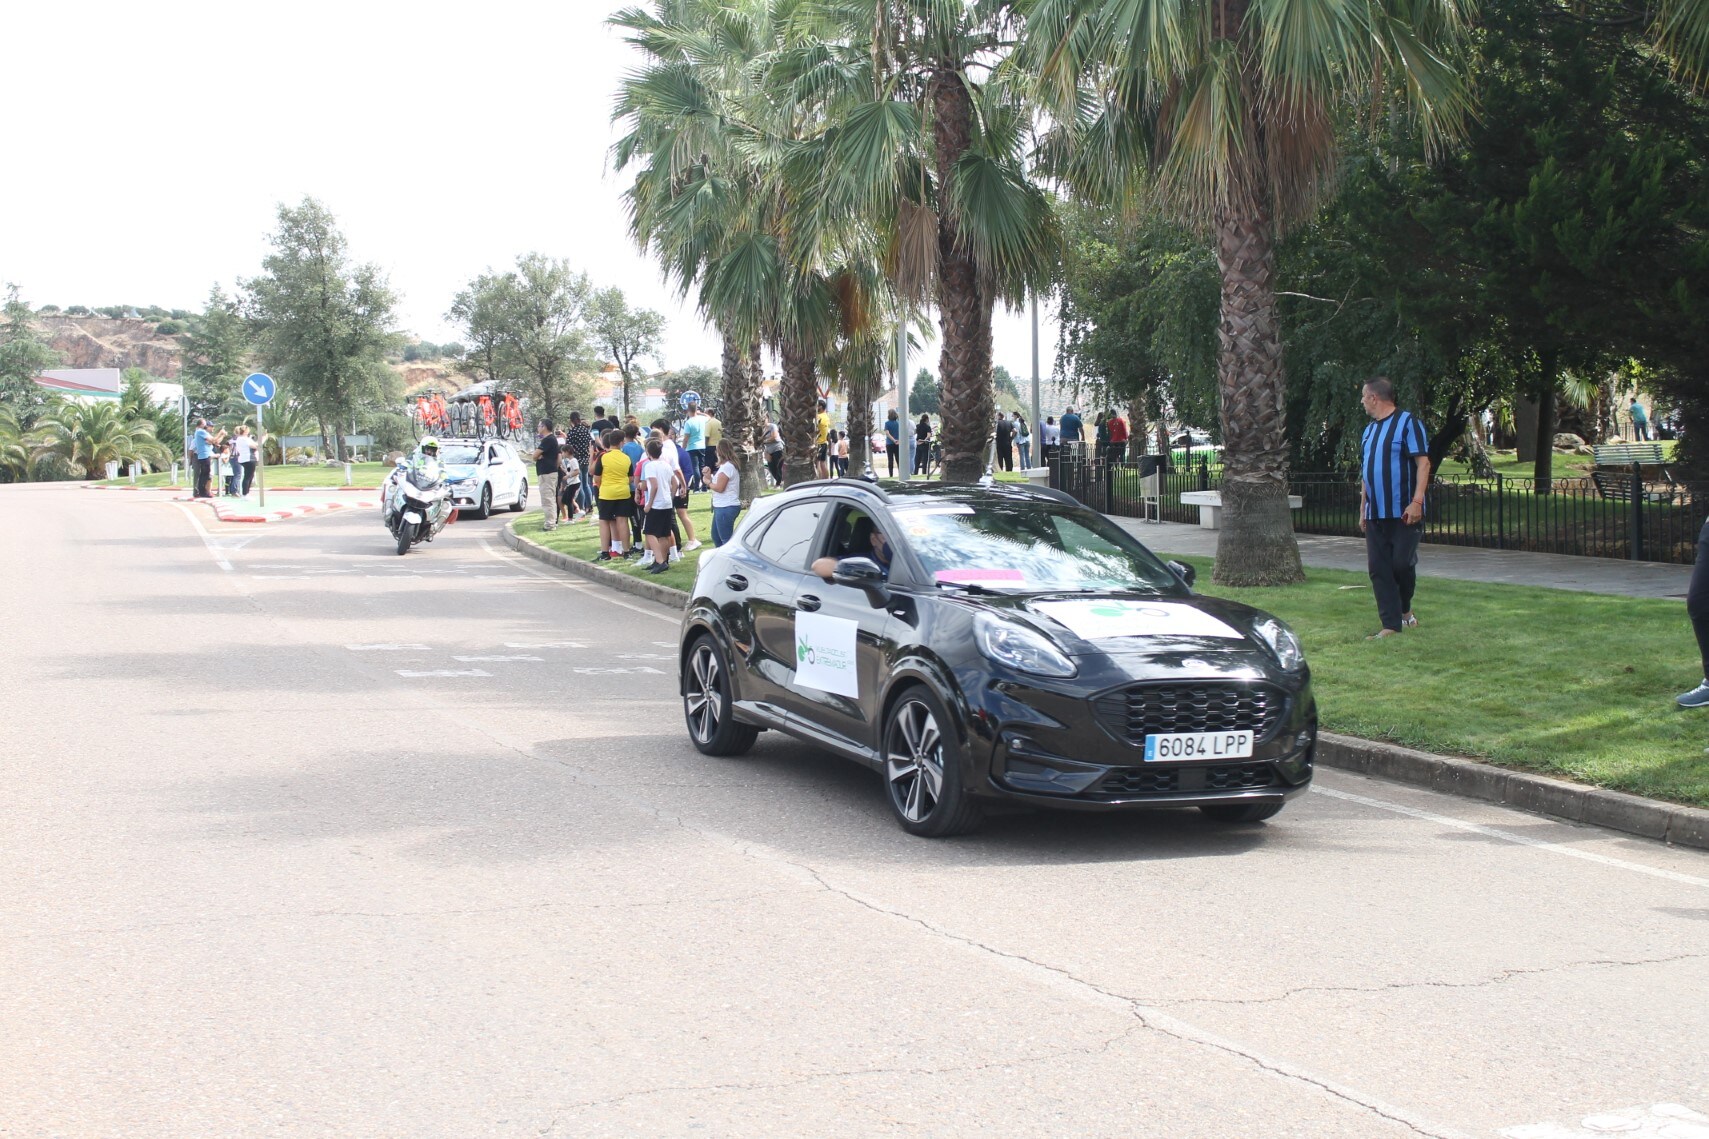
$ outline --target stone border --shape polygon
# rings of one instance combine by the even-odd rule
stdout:
[[[1430,789],[1446,794],[1496,804],[1566,822],[1597,827],[1686,847],[1709,850],[1709,811],[1499,767],[1467,759],[1442,756],[1323,731],[1318,738],[1316,761],[1325,766]],[[687,592],[632,577],[553,551],[515,533],[513,520],[500,531],[505,544],[518,552],[583,578],[678,609],[686,607]]]
[[[1466,759],[1446,757],[1389,744],[1324,732],[1319,735],[1316,758],[1320,764],[1463,797],[1497,804],[1567,822],[1598,827],[1696,849],[1709,849],[1709,811],[1500,767]]]
[[[679,610],[686,608],[690,596],[687,592],[655,582],[642,580],[550,549],[515,533],[516,519],[503,524],[500,535],[504,544],[522,554],[575,576]]]

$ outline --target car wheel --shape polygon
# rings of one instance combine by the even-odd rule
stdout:
[[[528,495],[528,484],[525,479],[520,486],[516,500],[510,507],[511,512],[522,512],[526,507]]]
[[[683,659],[681,676],[685,721],[693,744],[701,753],[717,756],[743,755],[750,750],[759,732],[755,727],[737,722],[733,715],[730,671],[725,656],[711,636],[702,635],[691,644]]]
[[[492,492],[490,483],[483,486],[479,505],[473,514],[477,518],[486,518],[492,513]]]
[[[1284,806],[1283,802],[1258,802],[1260,803],[1238,804],[1202,805],[1198,808],[1209,818],[1217,822],[1230,823],[1246,823],[1262,821],[1273,817],[1280,813]]]
[[[921,837],[946,837],[969,832],[982,821],[982,810],[962,787],[962,756],[949,731],[952,720],[939,699],[923,686],[907,689],[892,705],[885,727],[884,770],[888,801],[902,828]]]

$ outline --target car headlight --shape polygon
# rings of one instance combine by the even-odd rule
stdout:
[[[1285,624],[1272,617],[1266,617],[1254,626],[1254,633],[1266,643],[1282,668],[1288,671],[1296,670],[1304,664],[1303,648],[1295,635]]]
[[[980,650],[988,659],[1019,671],[1047,677],[1073,677],[1077,672],[1076,666],[1058,647],[1042,634],[988,613],[979,613],[975,621],[975,635]]]

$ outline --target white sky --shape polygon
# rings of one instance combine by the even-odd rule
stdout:
[[[147,4],[95,1],[72,6],[12,4],[5,19],[10,50],[0,81],[8,107],[8,168],[0,177],[0,281],[17,283],[30,304],[149,305],[200,310],[213,283],[227,287],[258,272],[278,204],[314,195],[335,213],[355,260],[379,263],[401,294],[401,325],[432,341],[458,338],[442,317],[454,293],[484,268],[507,266],[524,251],[563,257],[668,319],[664,366],[718,365],[717,341],[693,310],[664,288],[655,264],[630,243],[620,202],[623,183],[608,171],[609,113],[617,80],[639,60],[602,21],[625,4],[611,0],[486,0],[481,4],[404,6],[355,0],[236,5],[170,0]],[[998,311],[995,359],[1021,380],[1030,375],[1030,321]],[[1041,310],[1041,369],[1047,380],[1054,360],[1056,328]],[[909,366],[938,368],[934,344]]]

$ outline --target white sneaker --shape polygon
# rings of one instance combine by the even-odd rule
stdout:
[[[682,550],[674,548],[670,551],[669,558],[669,564],[675,564],[681,560]]]
[[[639,563],[640,566],[644,567],[652,565],[655,560],[653,553],[648,550],[642,557]]]
[[[697,539],[689,542],[682,548],[682,552],[690,552],[702,547],[702,542]]]

